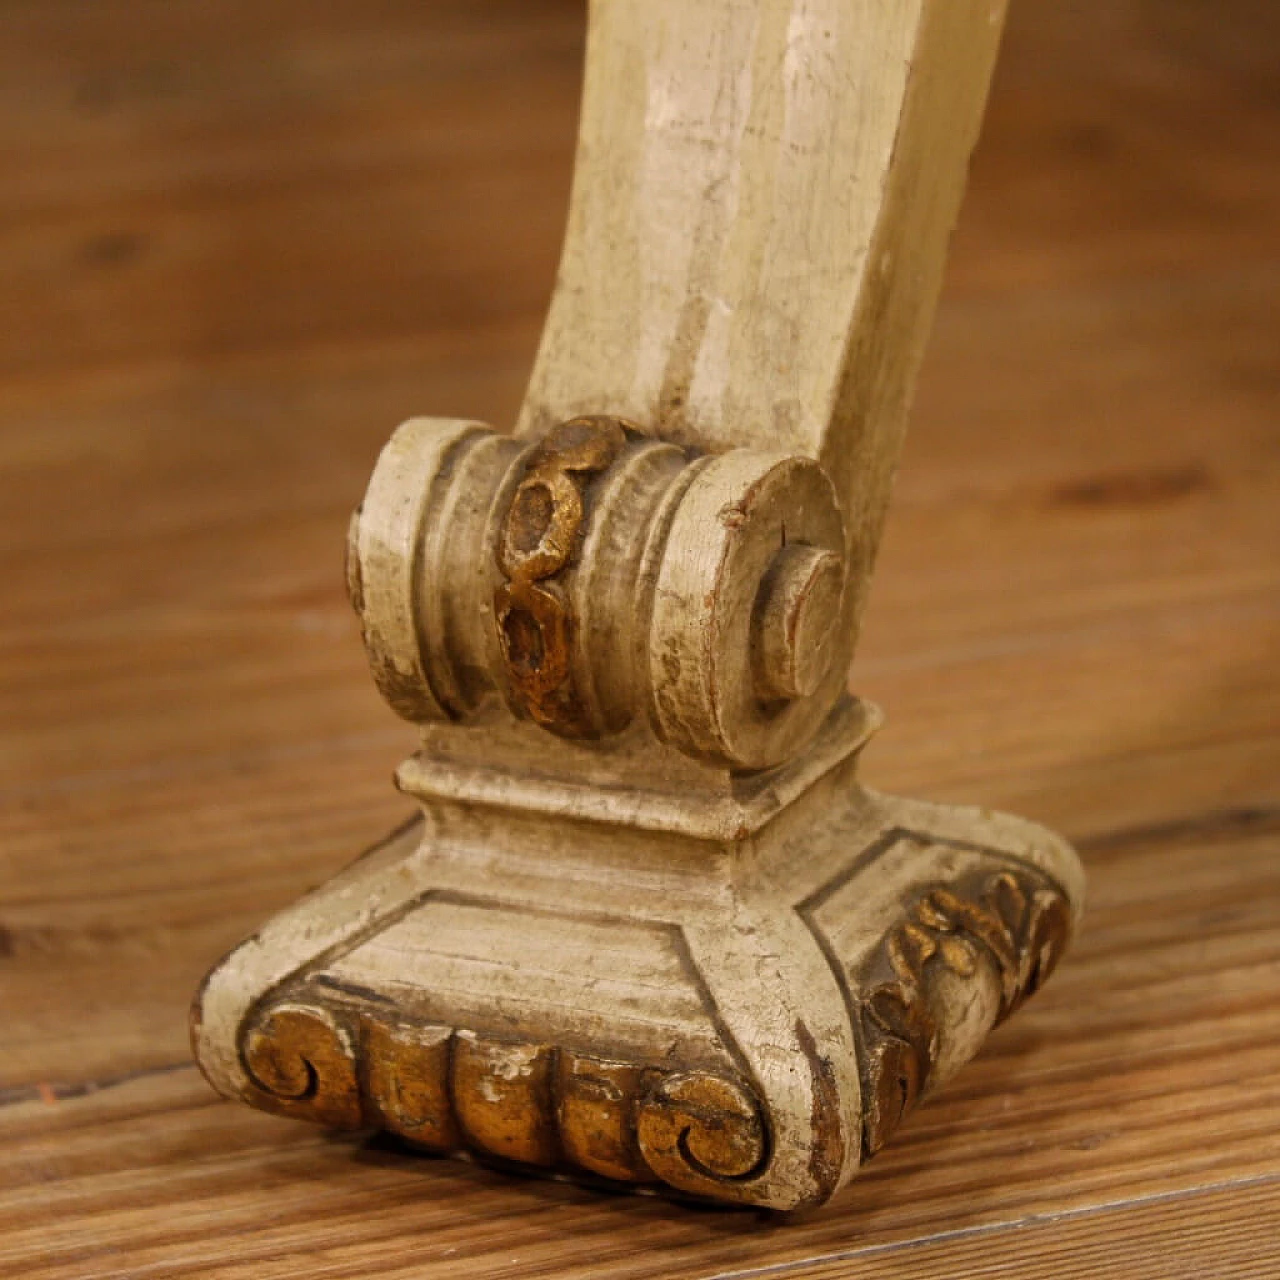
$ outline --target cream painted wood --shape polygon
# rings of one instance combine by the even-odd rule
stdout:
[[[998,47],[1007,0],[796,0],[743,4],[733,0],[609,0],[593,5],[581,128],[568,230],[558,281],[519,430],[533,435],[576,413],[611,411],[656,428],[665,438],[716,451],[752,445],[817,458],[833,478],[846,517],[857,618],[861,613],[907,415]]]
[[[749,1204],[788,1209],[827,1201],[882,1146],[910,1107],[969,1059],[990,1029],[1049,977],[1081,910],[1083,887],[1075,855],[1053,834],[1011,818],[876,796],[857,783],[858,755],[880,717],[843,690],[905,416],[998,40],[1002,5],[961,1],[600,1],[593,6],[578,166],[562,270],[521,421],[514,436],[472,422],[419,418],[403,424],[382,455],[348,541],[348,582],[378,686],[394,710],[421,727],[421,748],[397,774],[423,818],[272,922],[210,972],[192,1013],[195,1054],[216,1089],[271,1111],[343,1126],[386,1127],[417,1144]]]

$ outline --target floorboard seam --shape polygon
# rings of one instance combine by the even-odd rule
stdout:
[[[1224,1191],[1241,1190],[1280,1184],[1280,1174],[1262,1174],[1172,1191],[1154,1193],[1099,1203],[1066,1210],[1029,1214],[1019,1218],[943,1231],[899,1241],[868,1245],[755,1268],[709,1273],[701,1280],[760,1280],[767,1277],[780,1277],[822,1264],[863,1260],[906,1252],[933,1245],[994,1235],[1116,1212],[1127,1209],[1188,1200]]]

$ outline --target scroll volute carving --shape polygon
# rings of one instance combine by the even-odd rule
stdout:
[[[653,438],[628,421],[599,415],[568,420],[533,442],[499,435],[475,424],[415,418],[400,428],[378,461],[365,503],[352,522],[348,552],[349,589],[362,624],[376,682],[392,707],[411,720],[464,719],[490,691],[502,695],[511,711],[561,736],[591,741],[643,719],[662,740],[694,757],[754,770],[786,761],[813,735],[841,693],[852,640],[844,618],[844,525],[834,490],[819,464],[809,459],[745,449],[707,457]]]
[[[886,507],[889,483],[998,39],[1002,0],[892,0],[875,6],[840,0],[615,0],[592,4],[579,153],[560,277],[514,438],[473,423],[417,419],[402,426],[383,455],[350,535],[350,581],[378,686],[398,713],[418,721],[465,718],[495,689],[514,713],[562,736],[595,740],[643,719],[659,739],[691,756],[748,771],[787,762],[807,744],[841,695]]]
[[[376,1126],[439,1154],[468,1149],[483,1156],[544,1169],[568,1166],[624,1183],[662,1183],[688,1193],[734,1200],[733,1184],[759,1171],[769,1155],[768,1129],[760,1100],[747,1085],[727,1075],[692,1070],[678,1071],[577,1053],[538,1041],[498,1038],[392,1017],[379,1007],[332,1007],[280,992],[240,1029],[240,1047],[250,1102],[267,1111],[345,1129]]]

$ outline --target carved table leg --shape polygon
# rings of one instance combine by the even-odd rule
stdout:
[[[861,787],[856,765],[879,714],[844,691],[903,423],[996,44],[1003,5],[988,1],[612,0],[594,5],[579,161],[562,273],[520,425],[513,436],[467,421],[412,419],[391,437],[351,526],[347,575],[377,685],[394,710],[421,727],[421,746],[397,774],[422,815],[230,953],[208,976],[193,1006],[194,1052],[214,1088],[266,1110],[337,1126],[384,1128],[420,1145],[781,1209],[824,1202],[1054,969],[1083,904],[1080,864],[1059,837],[1015,818],[880,796]]]

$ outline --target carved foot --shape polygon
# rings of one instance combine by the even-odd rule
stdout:
[[[989,1030],[1046,980],[1070,937],[1083,883],[1075,856],[1057,837],[1016,819],[881,797],[857,788],[849,760],[753,835],[729,843],[562,819],[556,858],[539,854],[527,815],[487,815],[441,802],[310,897],[279,916],[212,970],[192,1010],[195,1051],[214,1088],[266,1110],[337,1126],[384,1128],[435,1151],[469,1150],[546,1169],[577,1169],[625,1182],[664,1184],[685,1193],[784,1209],[825,1201],[879,1150],[915,1103],[974,1055]]]

